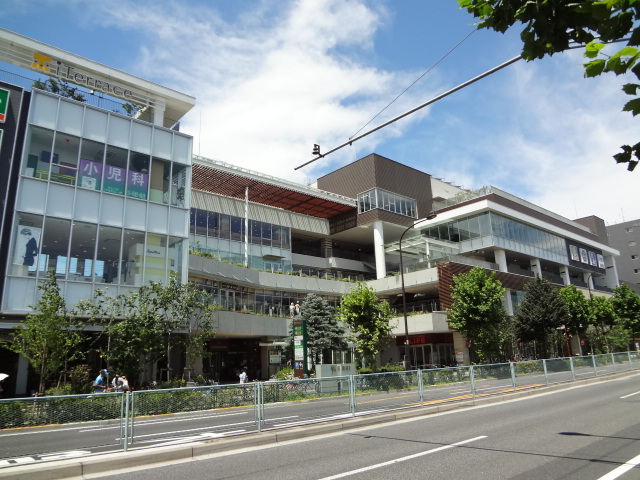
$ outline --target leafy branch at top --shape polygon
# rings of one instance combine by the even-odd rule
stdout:
[[[579,45],[585,45],[585,57],[591,60],[584,64],[585,77],[594,77],[611,72],[617,75],[631,73],[640,80],[640,52],[636,47],[640,45],[640,0],[588,0],[578,1],[542,0],[457,0],[460,6],[481,20],[477,27],[491,29],[503,33],[517,22],[523,26],[520,36],[523,43],[522,57],[527,61],[543,58]],[[626,163],[628,171],[633,171],[640,160],[640,141],[632,145],[621,145],[622,152],[613,156],[617,163]],[[624,104],[623,111],[631,112],[634,116],[640,113],[640,99],[637,92],[639,84],[627,83],[622,88],[626,94],[635,97]],[[626,44],[610,55],[603,51],[612,48],[611,44],[619,42]]]

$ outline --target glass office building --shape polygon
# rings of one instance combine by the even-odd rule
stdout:
[[[68,305],[91,296],[94,288],[109,286],[115,293],[145,284],[150,280],[163,281],[175,270],[186,281],[186,273],[189,213],[187,209],[190,181],[192,138],[184,134],[34,89],[32,95],[20,169],[21,177],[18,185],[3,306],[4,311],[26,311],[30,305],[35,305],[36,280],[54,269]]]

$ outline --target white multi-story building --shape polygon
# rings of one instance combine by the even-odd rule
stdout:
[[[38,282],[53,268],[68,305],[93,297],[96,288],[119,292],[134,291],[149,280],[165,281],[173,270],[211,292],[222,307],[216,314],[217,337],[208,345],[212,355],[197,369],[219,381],[235,380],[235,370],[246,365],[254,378],[266,378],[280,367],[279,347],[288,333],[291,303],[301,303],[309,292],[319,295],[336,307],[357,281],[365,281],[399,312],[392,322],[395,343],[383,355],[384,362],[407,360],[416,367],[457,363],[469,360],[465,339],[446,324],[446,309],[451,306],[452,275],[480,266],[493,271],[506,288],[505,305],[512,314],[526,282],[537,274],[560,286],[572,284],[591,294],[606,295],[618,282],[615,265],[616,250],[608,245],[602,221],[592,216],[574,222],[493,187],[471,192],[374,153],[320,178],[312,187],[192,155],[192,138],[176,130],[177,121],[195,104],[194,98],[0,29],[0,60],[59,77],[87,88],[86,103],[4,82],[0,87],[10,92],[0,154],[5,181],[0,266],[2,270],[0,336],[21,322],[38,300]],[[10,392],[23,395],[28,389],[27,362],[0,348],[0,359],[11,375]],[[92,90],[144,107],[133,117],[93,105]],[[173,375],[181,375],[185,364],[181,352],[172,352]],[[349,352],[334,352],[334,362],[348,361]],[[412,313],[404,323],[403,310]]]

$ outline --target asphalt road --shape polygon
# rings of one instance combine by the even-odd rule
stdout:
[[[18,463],[31,463],[62,457],[76,458],[98,453],[122,450],[122,425],[116,420],[0,430],[0,468],[9,467]],[[251,406],[136,418],[132,448],[140,448],[192,441],[257,431],[254,408]],[[263,412],[265,429],[299,425],[315,421],[350,417],[348,396],[338,397],[325,397],[308,401],[285,402],[266,404]],[[356,411],[360,414],[419,405],[417,388],[359,393],[356,398]],[[426,386],[424,403],[428,404],[445,400],[461,400],[471,396],[469,382]],[[479,395],[512,391],[511,378],[493,379],[478,379],[475,385]],[[544,385],[546,381],[543,375],[532,374],[517,377],[518,388]],[[549,382],[571,381],[571,372],[549,373]],[[593,369],[582,368],[575,371],[575,378],[592,377]],[[599,373],[606,373],[606,367],[599,368]],[[152,396],[156,391],[142,392]]]
[[[640,479],[640,467],[625,466],[625,462],[640,461],[640,376],[631,376],[503,403],[418,418],[381,427],[369,428],[269,447],[250,449],[235,453],[101,477],[115,479],[158,480],[180,478],[205,479],[331,479],[344,478],[373,480],[401,478],[470,479],[603,479]],[[622,468],[628,469],[621,477],[610,473]]]

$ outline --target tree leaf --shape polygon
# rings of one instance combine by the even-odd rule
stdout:
[[[584,56],[588,58],[596,58],[598,55],[601,49],[605,46],[603,43],[597,42],[589,42],[586,46]]]
[[[602,59],[598,59],[584,65],[585,67],[585,77],[589,78],[599,76],[604,70],[606,65],[606,61]]]
[[[636,95],[637,90],[640,86],[640,85],[636,84],[632,84],[631,83],[623,85],[622,89],[626,94],[631,95]]]
[[[631,112],[633,116],[636,116],[639,112],[640,114],[640,98],[636,98],[626,103],[622,110]]]

